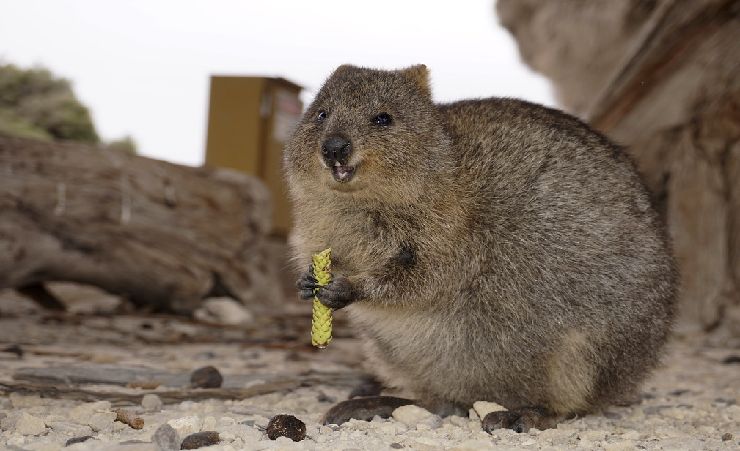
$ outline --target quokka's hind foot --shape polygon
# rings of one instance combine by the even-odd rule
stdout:
[[[558,421],[558,417],[552,414],[546,409],[538,407],[526,407],[512,410],[492,412],[486,415],[482,422],[482,426],[485,431],[489,433],[497,429],[511,429],[518,433],[527,432],[532,428],[536,428],[542,430],[554,427]]]

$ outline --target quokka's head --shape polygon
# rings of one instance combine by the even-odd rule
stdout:
[[[432,99],[426,66],[420,65],[401,70],[387,71],[342,65],[329,77],[306,112],[285,150],[285,169],[293,197],[303,194],[317,195],[350,196],[358,200],[363,198],[402,203],[411,202],[425,191],[425,186],[433,181],[431,175],[450,167],[449,154],[450,141]]]

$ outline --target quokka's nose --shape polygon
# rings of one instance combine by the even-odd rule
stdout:
[[[352,150],[352,146],[350,141],[341,135],[332,135],[325,140],[322,146],[322,155],[327,165],[331,167],[337,162],[342,164],[346,164]]]

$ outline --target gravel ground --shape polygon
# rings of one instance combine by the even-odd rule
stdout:
[[[377,418],[370,422],[352,421],[341,426],[320,426],[320,417],[334,403],[345,399],[360,372],[361,357],[356,339],[338,338],[324,351],[315,351],[300,340],[253,342],[233,331],[207,343],[195,341],[214,336],[201,325],[164,319],[88,316],[69,318],[33,313],[0,318],[0,369],[0,383],[18,383],[18,375],[33,369],[70,367],[95,368],[138,368],[144,371],[159,371],[187,381],[192,370],[209,365],[218,368],[224,377],[224,387],[249,388],[282,378],[304,381],[288,388],[239,400],[207,400],[161,403],[168,388],[109,387],[89,383],[85,389],[106,391],[106,400],[91,402],[59,398],[60,392],[42,391],[43,397],[32,391],[6,389],[0,400],[0,449],[18,450],[91,450],[108,449],[137,450],[179,448],[181,441],[195,432],[212,431],[219,433],[199,437],[219,442],[199,449],[227,450],[248,449],[367,450],[400,449],[427,450],[534,449],[598,449],[615,450],[740,449],[740,377],[739,350],[701,338],[676,337],[671,343],[663,365],[644,386],[640,400],[629,406],[617,406],[579,418],[570,419],[553,429],[520,434],[505,430],[490,435],[481,430],[479,416],[472,408],[469,417],[439,418],[417,407],[399,408],[390,419]],[[307,437],[297,443],[283,436],[271,441],[266,430],[271,417],[280,414],[292,414],[305,423]],[[110,397],[110,393],[151,393],[135,405]],[[115,420],[120,407],[124,409],[135,427]],[[146,321],[146,335],[133,334]],[[162,332],[167,339],[156,340],[151,330]],[[172,338],[172,330],[180,331],[179,339]],[[70,440],[85,440],[64,446]]]

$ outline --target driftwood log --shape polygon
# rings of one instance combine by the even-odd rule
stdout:
[[[262,184],[252,177],[231,172],[186,167],[147,158],[71,143],[48,143],[0,136],[0,288],[16,288],[44,301],[44,291],[39,285],[46,281],[67,281],[93,285],[128,298],[136,304],[189,313],[207,296],[228,296],[248,304],[255,299],[275,297],[279,291],[275,276],[266,263],[265,237],[269,230],[269,196]]]
[[[501,22],[516,38],[523,59],[533,68],[551,78],[559,101],[565,109],[581,117],[622,144],[627,145],[667,221],[682,276],[682,317],[710,331],[723,324],[736,337],[740,333],[740,0],[631,0],[627,1],[587,0],[498,0],[497,9]]]

